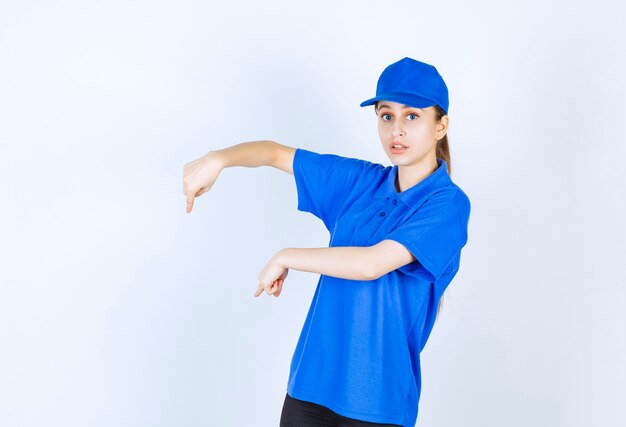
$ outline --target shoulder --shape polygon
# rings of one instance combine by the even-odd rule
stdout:
[[[467,227],[469,220],[471,205],[470,199],[467,195],[460,187],[451,182],[446,185],[432,191],[412,213],[411,219],[429,224],[432,223],[446,223],[451,224],[456,223]]]
[[[333,153],[316,151],[299,147],[297,147],[294,154],[303,158],[320,159],[325,159],[337,161],[342,161],[350,163],[357,163],[369,166],[382,166],[382,165],[362,159],[350,156],[345,156]]]
[[[383,165],[366,160],[350,156],[343,156],[338,154],[332,153],[319,152],[302,148],[296,148],[294,155],[294,167],[313,167],[318,168],[322,171],[348,175],[359,175],[364,172],[373,173],[382,173],[385,168]]]
[[[457,185],[450,180],[450,183],[432,192],[425,200],[424,204],[428,206],[439,207],[442,209],[451,209],[453,208],[459,211],[463,216],[468,215],[471,208],[471,203],[467,194]]]

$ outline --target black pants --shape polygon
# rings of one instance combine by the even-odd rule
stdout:
[[[288,394],[286,394],[280,421],[280,427],[363,427],[367,426],[390,427],[403,427],[396,424],[385,424],[362,421],[346,417],[336,413],[328,408],[318,404],[293,398]]]

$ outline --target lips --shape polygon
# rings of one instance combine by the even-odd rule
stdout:
[[[401,148],[394,148],[393,144],[392,143],[390,150],[391,153],[394,154],[400,154],[405,152],[405,151],[409,148],[405,146],[400,144]]]
[[[400,143],[392,143],[389,145],[390,149],[394,149],[394,145],[399,145],[401,149],[404,148],[408,148],[408,147]]]

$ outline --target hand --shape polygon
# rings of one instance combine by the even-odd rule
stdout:
[[[280,261],[280,251],[275,255],[274,255],[259,274],[258,276],[259,284],[258,288],[253,296],[257,297],[265,290],[268,295],[273,295],[277,298],[281,293],[284,280],[287,276],[289,271]]]
[[[215,152],[210,151],[203,156],[184,165],[183,184],[183,192],[186,197],[187,205],[186,212],[190,213],[193,206],[194,198],[199,196],[210,190],[222,169]]]

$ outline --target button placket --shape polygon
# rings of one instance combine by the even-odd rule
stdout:
[[[391,203],[394,205],[398,204],[397,203],[397,199],[393,198],[395,199],[391,199]],[[380,217],[384,217],[386,214],[386,212],[382,211],[384,212],[380,212],[379,215]],[[386,198],[387,203],[389,203],[390,198],[388,195]]]

